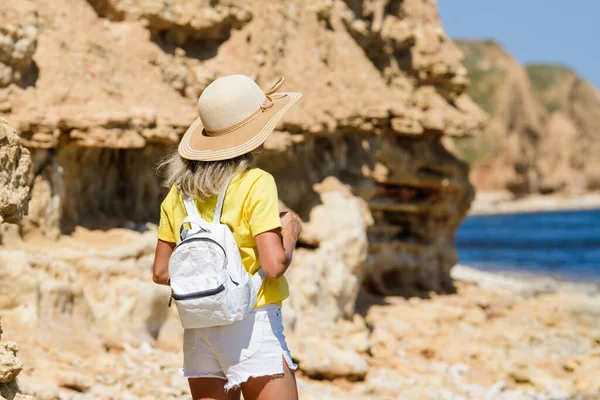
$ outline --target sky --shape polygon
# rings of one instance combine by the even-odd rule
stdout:
[[[493,39],[499,42],[521,63],[547,63],[560,64],[570,67],[579,75],[587,79],[600,89],[600,0],[438,0],[441,19],[447,33],[453,39]]]

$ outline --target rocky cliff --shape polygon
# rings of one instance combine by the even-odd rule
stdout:
[[[600,91],[566,67],[551,65],[538,65],[522,66],[497,43],[489,41],[468,41],[458,43],[465,56],[465,64],[469,70],[470,85],[468,92],[475,101],[492,116],[485,134],[474,139],[457,142],[457,150],[462,157],[473,164],[472,179],[477,188],[483,190],[508,189],[518,194],[563,192],[580,193],[598,189],[598,173],[599,131]]]
[[[294,337],[303,339],[295,347],[304,371],[318,377],[365,376],[369,354],[368,327],[354,309],[361,286],[379,293],[409,293],[426,290],[443,291],[453,289],[449,271],[456,261],[453,233],[467,211],[473,195],[466,166],[448,149],[449,139],[477,134],[484,128],[485,115],[466,94],[467,78],[460,51],[442,30],[434,0],[353,1],[260,1],[156,0],[26,0],[5,4],[0,10],[0,26],[8,26],[0,51],[0,65],[5,73],[0,85],[0,111],[21,133],[22,142],[33,152],[32,201],[20,231],[24,240],[8,236],[1,256],[11,262],[5,281],[15,280],[28,289],[22,292],[8,286],[0,298],[0,307],[26,331],[53,328],[60,339],[63,328],[49,321],[67,325],[79,320],[71,330],[89,339],[82,354],[120,348],[119,341],[177,348],[177,321],[163,307],[167,292],[149,282],[155,225],[163,192],[154,168],[196,116],[195,99],[215,77],[235,73],[250,75],[264,87],[278,75],[286,76],[286,89],[302,91],[305,97],[282,122],[258,158],[258,165],[275,175],[283,205],[298,213],[305,222],[305,231],[288,276],[295,290],[286,311],[286,325]],[[94,383],[80,381],[59,367],[43,372],[61,387],[87,391]],[[325,348],[337,363],[321,358]],[[90,324],[97,326],[92,335],[84,334]],[[75,369],[85,372],[85,362]]]
[[[526,69],[537,95],[549,114],[545,129],[545,140],[540,150],[540,170],[543,177],[542,190],[556,191],[569,191],[577,193],[588,191],[596,191],[600,189],[600,123],[600,90],[568,68],[556,65],[527,65]]]
[[[156,220],[162,194],[153,166],[195,117],[194,100],[212,78],[241,71],[264,85],[277,75],[287,75],[287,87],[304,92],[305,98],[281,125],[268,144],[269,151],[258,163],[276,176],[283,202],[308,220],[311,209],[322,201],[314,186],[331,176],[351,188],[351,195],[364,201],[369,238],[368,273],[373,289],[383,292],[404,286],[439,290],[449,285],[448,271],[455,261],[452,243],[453,232],[467,209],[472,195],[465,166],[445,149],[442,138],[476,134],[483,126],[483,115],[464,92],[467,80],[459,51],[442,31],[434,1],[315,1],[292,3],[277,2],[268,7],[250,2],[166,1],[101,1],[53,2],[27,0],[3,6],[0,17],[10,31],[3,49],[2,64],[11,77],[0,91],[4,115],[20,130],[23,142],[33,151],[34,171],[31,210],[23,230],[26,235],[34,230],[55,238],[81,224],[92,228],[117,226],[127,219],[137,223]],[[25,71],[37,71],[31,79],[24,79]]]

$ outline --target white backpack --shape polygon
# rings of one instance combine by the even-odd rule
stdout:
[[[239,250],[233,235],[227,225],[219,223],[225,195],[231,177],[219,194],[212,224],[201,218],[192,198],[182,194],[187,214],[180,228],[181,241],[175,248],[169,260],[169,272],[171,291],[169,306],[174,298],[182,324],[185,329],[210,327],[229,324],[243,319],[255,306],[258,292],[264,280],[264,271],[260,270],[252,276],[247,272],[242,263]],[[185,228],[186,223],[190,225],[190,229]]]

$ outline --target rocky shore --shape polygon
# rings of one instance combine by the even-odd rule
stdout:
[[[457,399],[546,400],[600,398],[600,290],[599,286],[575,284],[543,278],[519,278],[484,272],[458,265],[452,271],[456,292],[449,294],[421,293],[411,297],[392,296],[384,297],[361,291],[351,320],[341,321],[326,340],[306,340],[290,330],[288,336],[294,355],[300,364],[299,385],[302,399]],[[71,399],[189,399],[187,384],[178,372],[181,362],[181,329],[174,314],[165,314],[164,297],[150,295],[161,289],[143,281],[144,270],[139,270],[139,279],[132,279],[136,259],[141,266],[154,232],[137,233],[128,229],[104,232],[80,231],[58,243],[69,251],[48,253],[52,244],[41,239],[5,243],[1,257],[10,268],[0,269],[14,275],[2,277],[2,281],[12,280],[22,288],[20,297],[0,296],[5,305],[3,315],[4,339],[18,342],[23,370],[19,377],[22,391],[40,400]],[[59,283],[49,278],[42,287],[36,304],[26,302],[31,294],[19,279],[27,273],[27,267],[42,273],[65,274]],[[135,244],[126,254],[114,243],[121,243],[125,237]],[[60,267],[68,260],[73,266],[70,272]],[[157,337],[149,336],[153,324],[157,325]]]
[[[0,226],[0,313],[4,330],[0,352],[1,400],[19,400],[32,393],[38,399],[189,399],[187,383],[177,372],[181,364],[181,328],[174,309],[167,309],[168,289],[151,282],[159,203],[165,195],[154,167],[197,116],[195,101],[204,88],[218,76],[243,72],[263,86],[285,72],[287,89],[304,92],[304,98],[275,131],[256,162],[275,176],[282,205],[301,216],[305,228],[288,275],[293,293],[284,310],[286,332],[299,368],[301,399],[450,399],[551,400],[599,397],[600,346],[598,289],[591,287],[557,285],[480,273],[456,265],[455,231],[466,214],[474,194],[467,165],[456,157],[454,140],[481,135],[488,119],[466,93],[468,81],[460,50],[444,32],[435,1],[413,0],[394,1],[294,0],[267,7],[260,0],[218,2],[199,0],[130,1],[108,0],[5,1],[0,9],[0,111],[13,126],[0,119],[0,221],[16,224]]]
[[[555,211],[596,209],[600,208],[600,192],[594,192],[577,195],[569,195],[565,194],[553,195],[539,195],[534,194],[521,197],[516,197],[508,191],[500,191],[496,192],[477,192],[468,215],[482,215],[501,214],[524,213]]]

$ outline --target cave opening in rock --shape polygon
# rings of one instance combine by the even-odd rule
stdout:
[[[167,149],[160,146],[148,146],[141,149],[122,149],[67,147],[49,150],[41,149],[33,149],[32,153],[35,175],[32,179],[32,199],[28,217],[25,224],[25,234],[30,229],[41,229],[46,232],[69,234],[78,225],[91,229],[108,229],[117,227],[142,225],[147,222],[158,223],[160,204],[167,190],[162,187],[156,168],[160,159],[165,156]]]

